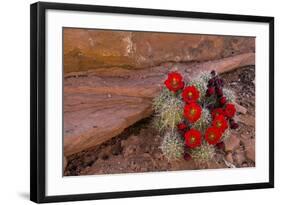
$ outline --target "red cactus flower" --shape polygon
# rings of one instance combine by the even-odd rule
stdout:
[[[211,113],[213,120],[216,116],[220,115],[224,115],[224,110],[221,108],[217,108],[215,109],[211,112]]]
[[[201,134],[198,130],[192,129],[190,129],[190,130],[186,132],[184,138],[185,136],[185,143],[188,147],[193,148],[197,147],[201,145]]]
[[[215,79],[213,78],[209,80],[208,83],[208,87],[213,87],[214,85]]]
[[[237,129],[239,127],[238,123],[234,122],[230,125],[231,130],[232,129]]]
[[[216,93],[218,96],[222,96],[223,94],[223,92],[222,88],[216,88]]]
[[[215,92],[215,88],[213,87],[209,87],[207,90],[207,95],[210,96],[214,94]]]
[[[188,86],[185,88],[184,89],[182,93],[182,97],[185,102],[188,103],[196,102],[199,98],[200,97],[200,93],[195,86]]]
[[[234,105],[229,103],[227,104],[226,105],[224,111],[226,117],[230,118],[234,117],[235,113],[236,113],[236,109]]]
[[[224,80],[220,78],[218,81],[220,86],[223,87],[224,85]]]
[[[223,133],[228,127],[228,125],[227,121],[223,115],[219,115],[215,117],[212,123],[213,127],[217,128],[218,129]]]
[[[216,147],[219,149],[224,150],[225,148],[225,143],[223,141],[218,143],[217,142]]]
[[[224,105],[227,101],[227,100],[225,96],[222,96],[219,101],[221,105]]]
[[[189,103],[191,104],[187,104],[184,108],[184,115],[187,120],[191,123],[193,123],[197,121],[200,117],[201,115],[202,109],[198,104],[194,103]]]
[[[218,128],[214,127],[210,127],[206,130],[205,135],[205,140],[210,144],[214,145],[218,143],[221,138],[222,134]]]
[[[192,158],[192,157],[189,153],[185,153],[184,155],[184,159],[187,161],[191,160]]]
[[[214,109],[215,105],[214,104],[210,104],[205,107],[211,111]]]
[[[172,72],[168,74],[168,78],[164,82],[166,86],[169,90],[173,92],[177,92],[179,90],[183,89],[184,85],[184,81],[183,83],[182,78],[181,74],[180,74],[176,72]]]
[[[238,123],[233,120],[235,119],[230,118],[232,119],[229,119],[230,128],[233,129],[237,129],[239,127]]]
[[[184,123],[182,122],[177,125],[178,130],[182,131],[186,129],[187,129],[187,125]]]

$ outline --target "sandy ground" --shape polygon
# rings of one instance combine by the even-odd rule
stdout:
[[[236,144],[231,152],[226,152],[218,149],[214,160],[207,164],[196,164],[193,160],[187,161],[183,159],[175,162],[169,162],[163,155],[160,148],[162,138],[159,134],[153,127],[152,122],[152,118],[145,119],[128,128],[120,135],[98,146],[68,157],[68,164],[64,173],[66,176],[81,175],[106,174],[123,173],[137,172],[158,171],[180,170],[225,168],[232,167],[251,167],[255,166],[255,80],[255,70],[254,66],[249,66],[222,75],[229,87],[236,92],[237,98],[236,102],[247,109],[247,114],[238,114],[239,124],[239,129],[233,131],[234,139],[231,143]]]

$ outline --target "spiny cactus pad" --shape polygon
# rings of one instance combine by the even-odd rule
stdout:
[[[215,153],[215,147],[212,145],[207,144],[209,143],[201,143],[203,144],[199,147],[192,149],[190,149],[190,154],[193,160],[198,163],[200,164],[208,162],[214,157]]]
[[[173,130],[182,119],[183,117],[183,103],[180,98],[173,93],[169,92],[167,89],[163,89],[159,96],[154,99],[153,103],[153,107],[155,111],[155,115],[157,119],[157,127],[161,132],[161,130],[169,128]]]
[[[161,146],[162,147],[160,147],[165,157],[169,160],[177,160],[182,158],[184,153],[184,141],[176,132],[172,133],[170,132],[168,132],[164,135],[163,140]]]

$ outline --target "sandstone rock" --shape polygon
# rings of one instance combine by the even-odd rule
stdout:
[[[233,157],[236,163],[241,167],[246,158],[245,157],[244,152],[238,151],[237,150],[234,154],[234,157]]]
[[[121,141],[121,147],[123,148],[127,147],[131,145],[140,145],[141,141],[138,136],[132,135],[133,136],[129,136],[128,139],[124,140]]]
[[[130,145],[124,149],[123,154],[124,152],[124,157],[127,157],[134,154],[134,153],[138,151],[138,146],[136,145]]]
[[[141,119],[149,116],[152,112],[150,104],[144,101],[137,102],[138,98],[134,103],[125,102],[121,102],[114,104],[111,102],[102,106],[92,105],[92,108],[86,109],[80,108],[80,110],[69,112],[64,112],[64,135],[65,133],[64,142],[64,152],[66,156],[73,154],[101,143],[119,134],[127,127],[133,124],[137,121]],[[94,99],[96,96],[93,96]]]
[[[241,166],[242,167],[248,167],[252,165],[248,164],[248,162],[243,162]]]
[[[225,165],[225,163],[218,162],[220,163],[212,161],[209,163],[208,164],[207,170],[208,169],[216,169],[227,168],[227,165]]]
[[[172,161],[170,162],[171,166],[170,170],[174,171],[183,170],[191,170],[198,169],[196,163],[192,160],[187,161],[183,159],[179,159],[181,160]]]
[[[248,146],[249,140],[251,140],[251,136],[243,134],[240,135],[241,144],[245,146],[246,148],[247,144]]]
[[[240,139],[245,148],[246,148],[252,144],[255,144],[255,140],[252,136],[251,134],[241,134],[240,137]]]
[[[122,148],[120,144],[119,143],[117,144],[112,146],[111,153],[114,155],[118,155],[122,152]]]
[[[115,156],[111,158],[109,159],[111,160],[106,160],[100,159],[96,160],[93,165],[92,165],[86,169],[83,170],[79,173],[82,175],[86,175],[101,174],[120,173],[124,173],[127,168],[128,164],[126,163],[120,163],[121,160],[122,162],[121,156]]]
[[[237,119],[237,121],[249,126],[255,127],[255,117],[250,115],[240,115]]]
[[[230,137],[225,140],[225,151],[228,152],[232,152],[237,148],[239,147],[240,143],[240,142],[239,138],[235,135],[231,135]]]
[[[65,156],[64,159],[64,171],[67,165],[67,160]]]
[[[254,65],[255,63],[255,54],[253,53],[246,53],[244,54],[243,54],[218,60],[210,61],[205,62],[200,64],[197,64],[199,68],[197,70],[195,69],[192,70],[193,74],[199,73],[198,72],[199,69],[200,70],[209,71],[214,70],[218,73],[222,73],[229,72],[235,69],[236,68],[242,67],[246,65]]]
[[[107,147],[103,149],[101,149],[103,150],[99,153],[98,158],[103,160],[107,160],[111,154],[111,147]]]
[[[237,112],[242,114],[246,114],[247,113],[247,109],[244,107],[234,102],[233,105],[234,103]]]
[[[82,71],[104,67],[107,68],[116,66],[124,68],[146,68],[158,65],[165,62],[181,62],[204,61],[218,59],[224,57],[228,57],[244,53],[255,52],[255,38],[247,37],[218,36],[208,35],[181,34],[140,32],[111,31],[88,29],[74,29],[68,28],[64,30],[64,72]]]
[[[96,69],[90,72],[67,74],[64,80],[64,155],[68,156],[102,143],[119,134],[126,128],[138,121],[151,115],[153,111],[151,106],[152,100],[159,92],[165,78],[170,70],[170,68],[161,66],[150,68],[135,71],[126,69],[116,68]],[[223,72],[243,66],[254,64],[254,54],[250,53],[227,58],[211,62],[184,64],[176,64],[177,70],[182,73],[186,80],[204,70],[209,71],[213,69],[219,72]]]
[[[131,169],[131,170],[135,172],[135,171],[140,172],[149,171],[149,169],[153,169],[154,167],[154,159],[148,154],[144,153],[136,156],[133,156],[128,158],[128,164]]]
[[[153,158],[149,155],[144,153],[145,154],[136,155],[128,157],[116,156],[112,157],[111,160],[104,160],[100,159],[95,162],[92,166],[87,169],[84,170],[80,173],[83,175],[102,174],[115,173],[122,173],[141,172],[145,172],[150,171],[154,169],[154,162]]]
[[[232,153],[230,152],[226,154],[225,158],[229,163],[233,164],[233,160]]]
[[[249,139],[245,144],[246,156],[247,158],[254,162],[255,162],[255,140],[253,139]]]
[[[254,162],[255,162],[255,147],[253,146],[252,146],[248,147],[248,149],[246,151],[246,157]]]

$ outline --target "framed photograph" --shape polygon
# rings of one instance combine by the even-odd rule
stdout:
[[[31,139],[30,196],[31,200],[38,203],[176,194],[267,188],[274,188],[274,17],[240,15],[164,10],[39,2],[31,5],[31,115]]]

